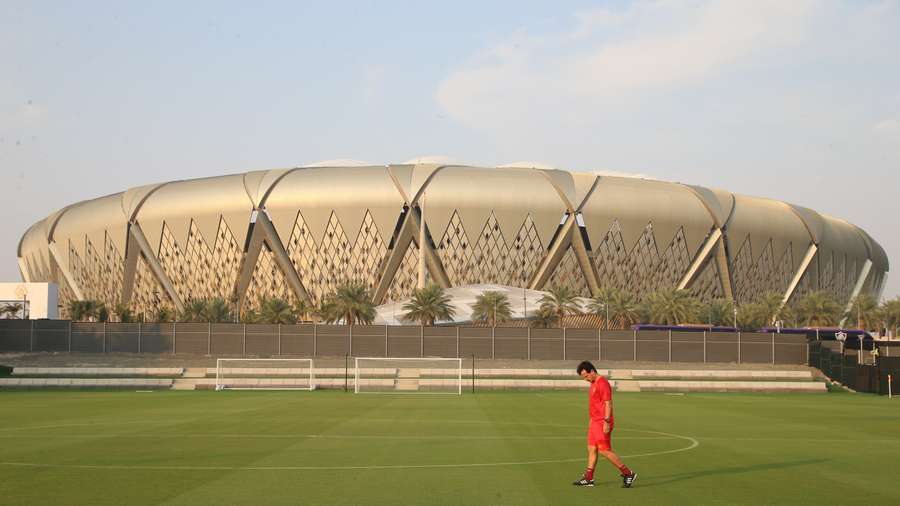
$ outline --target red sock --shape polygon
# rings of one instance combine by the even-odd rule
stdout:
[[[629,476],[632,472],[628,467],[623,464],[619,469],[622,476]]]
[[[584,478],[588,480],[593,480],[594,470],[595,469],[587,468],[584,474]]]

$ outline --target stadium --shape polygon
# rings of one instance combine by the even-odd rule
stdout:
[[[812,290],[828,290],[844,305],[859,293],[880,296],[889,266],[884,249],[864,231],[848,222],[793,204],[692,185],[594,173],[580,173],[525,165],[490,168],[431,164],[406,164],[382,166],[312,166],[152,184],[65,206],[27,229],[17,251],[24,281],[58,283],[62,317],[70,300],[86,299],[130,305],[137,314],[146,314],[163,305],[180,311],[188,300],[218,297],[248,308],[267,296],[317,304],[343,282],[364,283],[376,304],[403,299],[416,287],[418,258],[423,251],[429,278],[446,288],[478,283],[533,289],[567,286],[588,297],[607,285],[640,296],[664,287],[687,289],[701,300],[722,298],[746,303],[767,292],[780,293],[786,303]],[[419,244],[419,219],[425,215],[425,246]]]

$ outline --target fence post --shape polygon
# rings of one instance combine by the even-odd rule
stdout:
[[[277,328],[277,355],[281,357],[281,343],[282,339],[281,332],[281,325],[282,324],[278,323]]]
[[[211,356],[211,322],[208,322],[208,335],[207,352],[207,356]]]
[[[529,325],[527,328],[527,357],[529,361],[531,358],[531,328]]]
[[[313,325],[314,334],[313,337],[313,357],[317,356],[317,324],[314,320]]]
[[[141,332],[141,323],[143,322],[138,322],[138,353],[142,353]]]
[[[707,361],[707,331],[703,331],[703,362],[706,363]]]
[[[773,366],[776,362],[775,357],[776,350],[775,339],[775,333],[772,333],[772,362]]]
[[[636,330],[633,330],[633,361],[636,361]]]
[[[738,355],[738,364],[742,363],[741,362],[741,333],[739,330],[738,335],[737,347]]]
[[[107,330],[107,322],[103,322],[103,331],[102,352],[106,353]]]
[[[389,356],[389,345],[388,341],[389,331],[389,326],[385,324],[385,336],[384,334],[385,341],[384,356],[387,357]],[[457,347],[457,357],[458,355],[458,345]]]
[[[173,325],[172,354],[174,355],[176,354],[176,350],[177,328],[177,323],[173,321]]]
[[[809,341],[807,341],[806,346],[806,364],[809,366],[811,366],[810,361],[810,345]]]
[[[563,360],[567,360],[567,330],[564,326],[563,329]]]
[[[602,361],[602,347],[601,330],[599,329],[597,330],[598,334],[598,361]]]
[[[495,327],[492,326],[492,359],[495,359]]]
[[[243,322],[242,333],[242,357],[245,356],[246,352],[246,328],[247,324]]]
[[[457,358],[460,358],[460,328],[458,325],[456,328],[456,350]]]
[[[29,328],[30,326],[29,335],[29,351],[32,352],[34,351],[34,320],[30,318],[29,323]]]
[[[423,325],[421,326],[420,327],[420,357],[424,357],[424,325]]]
[[[668,362],[671,363],[672,361],[672,332],[671,328],[668,332]]]
[[[71,319],[68,323],[68,344],[67,342],[68,348],[68,352],[71,353],[72,339],[72,322]]]
[[[351,323],[349,326],[349,356],[353,355],[352,343],[353,345],[353,326]]]

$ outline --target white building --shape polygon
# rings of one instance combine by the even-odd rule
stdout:
[[[54,283],[43,283],[8,282],[0,284],[0,310],[9,304],[21,304],[24,308],[25,316],[31,319],[49,318],[54,319],[59,318],[58,297],[58,285]],[[21,311],[13,317],[22,318],[24,313]],[[6,314],[0,314],[0,318],[14,316]]]

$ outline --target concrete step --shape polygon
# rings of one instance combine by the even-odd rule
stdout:
[[[186,368],[183,374],[183,378],[205,378],[207,375],[207,368],[199,368],[196,367],[192,368]]]
[[[630,380],[614,380],[615,390],[618,392],[640,392],[641,390],[640,381]]]

